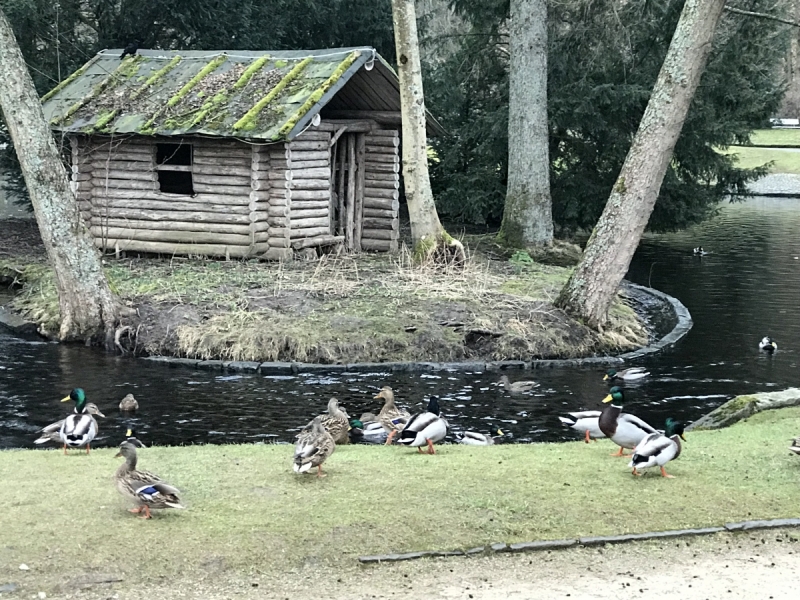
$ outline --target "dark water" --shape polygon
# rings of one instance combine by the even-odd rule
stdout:
[[[100,421],[100,445],[117,445],[128,424],[134,426],[142,439],[156,444],[270,442],[291,442],[297,429],[325,407],[329,397],[337,396],[352,417],[381,407],[371,398],[383,384],[394,386],[400,403],[414,410],[421,407],[425,395],[436,392],[453,431],[471,429],[487,432],[496,425],[513,434],[514,441],[555,441],[575,438],[571,430],[562,428],[556,416],[573,409],[596,408],[609,387],[602,381],[603,369],[552,369],[510,373],[512,379],[535,378],[542,384],[535,395],[512,399],[497,386],[497,373],[466,374],[460,373],[393,374],[385,372],[277,377],[175,368],[107,355],[88,349],[19,339],[0,333],[0,448],[30,447],[38,428],[63,417],[68,406],[58,402],[72,387],[81,386],[109,417]],[[800,200],[758,199],[725,207],[720,217],[693,230],[671,235],[646,237],[637,253],[628,278],[676,296],[690,309],[696,324],[674,350],[636,362],[652,371],[651,377],[637,385],[627,385],[628,410],[656,425],[671,415],[688,421],[695,419],[734,395],[798,385],[800,257]],[[142,406],[133,418],[120,414],[116,405],[127,392],[133,392]],[[759,353],[757,343],[766,334],[778,342],[780,350],[772,357]],[[691,249],[699,244],[713,253],[702,258],[693,256]]]

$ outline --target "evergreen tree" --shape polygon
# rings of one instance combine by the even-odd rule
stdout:
[[[598,219],[626,155],[662,63],[684,1],[621,3],[615,0],[568,0],[550,4],[549,100],[551,179],[554,218],[561,231],[592,227]],[[787,27],[773,21],[726,13],[715,37],[714,48],[662,186],[649,228],[658,231],[682,228],[710,216],[728,191],[762,173],[737,169],[729,157],[715,153],[714,148],[747,141],[751,129],[765,124],[780,104],[784,86],[778,64],[787,48]],[[474,25],[458,53],[430,77],[429,104],[452,137],[435,141],[439,162],[433,172],[433,183],[442,214],[475,223],[499,223],[506,184],[507,56],[504,22],[508,12],[508,1],[455,0],[454,4]],[[772,2],[753,0],[751,9],[768,11]]]

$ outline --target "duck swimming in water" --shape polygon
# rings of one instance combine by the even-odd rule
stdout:
[[[618,371],[614,369],[609,369],[604,377],[604,381],[611,380],[636,381],[644,378],[650,375],[650,372],[646,371],[646,369],[642,367],[633,367]]]
[[[777,345],[769,336],[765,336],[759,343],[759,350],[766,352],[770,354],[774,353],[777,349]]]

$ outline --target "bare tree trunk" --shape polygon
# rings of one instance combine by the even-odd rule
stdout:
[[[711,49],[713,36],[726,0],[686,0],[668,51],[634,140],[602,214],[590,238],[581,261],[561,292],[556,304],[587,321],[590,326],[600,328],[607,320],[608,311],[638,245],[654,206],[667,168]]]
[[[114,327],[117,320],[115,304],[101,265],[100,257],[80,216],[78,207],[30,76],[12,30],[4,12],[0,9],[0,72],[4,78],[0,88],[0,102],[21,166],[44,245],[55,272],[60,308],[61,323],[59,336],[62,341],[80,340],[88,342],[102,338],[108,346],[113,344]]]
[[[463,246],[447,234],[440,222],[432,194],[429,177],[427,158],[426,116],[414,0],[392,0],[393,22],[397,54],[402,116],[402,149],[404,188],[408,207],[415,256],[422,259],[430,257],[440,248],[450,249],[444,253],[463,261]]]
[[[508,142],[509,158],[507,192],[499,239],[508,246],[521,248],[548,245],[553,241],[552,205],[550,193],[547,100],[547,0],[511,0],[510,37],[509,107]]]
[[[800,28],[793,28],[790,34],[791,35],[790,46],[787,59],[787,72],[788,88],[784,97],[782,117],[800,118]],[[800,0],[792,0],[790,7],[790,15],[793,20],[800,23]]]

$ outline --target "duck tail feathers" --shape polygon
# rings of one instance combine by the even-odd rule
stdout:
[[[562,417],[560,416],[558,417],[561,422],[566,425],[571,426],[575,424],[575,420],[566,417]]]

